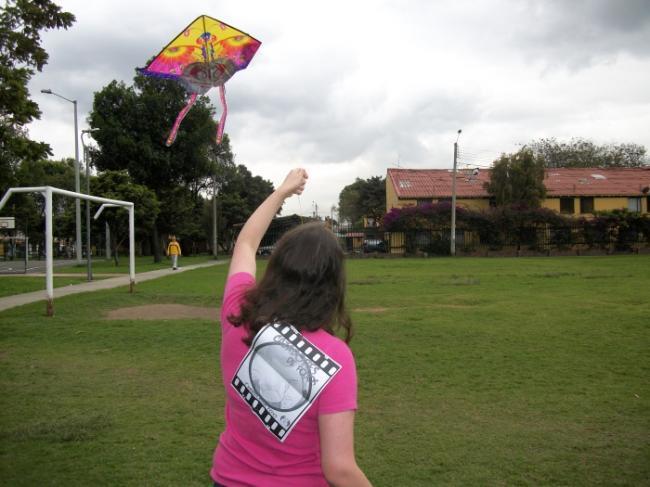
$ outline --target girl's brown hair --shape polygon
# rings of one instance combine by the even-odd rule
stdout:
[[[267,324],[277,322],[290,323],[299,330],[315,331],[321,328],[333,335],[336,328],[343,328],[345,341],[349,342],[352,336],[352,323],[346,310],[345,303],[346,282],[344,264],[344,255],[335,235],[321,223],[316,222],[301,225],[287,232],[277,243],[270,258],[265,275],[258,284],[247,292],[239,314],[227,317],[234,326],[245,326],[249,332],[244,342],[249,345],[258,331]]]

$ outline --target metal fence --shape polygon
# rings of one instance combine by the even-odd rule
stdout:
[[[461,228],[456,230],[456,254],[461,255],[572,255],[650,252],[650,232],[620,226],[601,228],[580,225],[558,226],[545,224],[534,226],[525,226],[514,229],[501,230],[496,228],[489,228],[481,231]],[[389,231],[379,228],[340,229],[336,227],[332,230],[337,236],[343,249],[348,255],[359,256],[433,256],[450,254],[450,227],[436,227]],[[277,241],[287,229],[268,231],[258,252],[262,255],[270,255]]]
[[[492,228],[481,231],[464,229],[456,229],[456,253],[470,255],[504,255],[599,254],[650,251],[650,234],[632,228],[614,227],[599,229],[577,225],[565,226],[537,225],[502,231]],[[379,229],[362,229],[338,234],[343,246],[349,252],[358,254],[381,253],[396,255],[450,255],[450,227],[433,227],[395,231],[383,231]]]

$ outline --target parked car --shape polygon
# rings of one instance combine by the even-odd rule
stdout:
[[[385,241],[378,239],[365,239],[363,242],[363,249],[364,253],[376,252],[380,252],[384,253],[387,252],[387,246]]]
[[[265,246],[260,246],[258,249],[257,254],[261,256],[270,256],[274,248],[274,245],[267,245]]]

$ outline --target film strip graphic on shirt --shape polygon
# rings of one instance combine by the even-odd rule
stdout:
[[[332,378],[341,370],[341,366],[308,340],[292,325],[277,323],[264,326],[258,333],[230,383],[264,425],[282,443]]]

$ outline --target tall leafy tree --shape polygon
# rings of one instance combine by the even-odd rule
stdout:
[[[385,198],[385,178],[376,176],[365,179],[357,178],[354,183],[345,186],[339,195],[339,216],[340,220],[347,220],[354,225],[358,225],[362,223],[363,217],[373,218],[376,222],[385,212],[386,205]]]
[[[546,168],[557,168],[561,167],[572,168],[597,167],[640,167],[650,163],[646,156],[646,148],[642,145],[630,143],[610,144],[599,145],[590,140],[579,138],[574,138],[567,142],[561,142],[554,138],[543,138],[531,142],[528,146],[536,157],[541,158]]]
[[[244,223],[253,212],[274,190],[273,184],[259,176],[255,176],[243,165],[228,164],[220,167],[220,178],[221,187],[218,199],[218,217],[217,221],[219,245],[229,251],[234,243],[235,231],[233,224]],[[211,215],[211,202],[205,201],[204,222],[208,222]],[[211,238],[211,224],[205,224],[203,228],[210,229],[210,240]]]
[[[524,148],[515,154],[503,155],[495,162],[490,174],[490,180],[486,185],[487,192],[496,200],[497,206],[520,205],[532,208],[539,207],[546,194],[546,189],[544,185],[544,165],[543,160],[535,156],[532,150]]]
[[[36,71],[42,71],[48,59],[48,54],[41,46],[40,32],[49,29],[66,29],[71,26],[75,19],[73,14],[62,11],[60,7],[48,0],[6,0],[5,5],[0,14],[0,191],[16,184],[16,170],[23,160],[39,160],[52,153],[48,144],[33,141],[28,137],[26,126],[35,119],[40,118],[40,111],[37,104],[30,99],[27,84]]]
[[[113,81],[96,94],[89,120],[90,124],[96,131],[93,136],[100,148],[93,153],[93,160],[99,170],[126,170],[135,183],[146,186],[155,192],[160,204],[160,212],[152,228],[152,238],[155,260],[161,260],[161,237],[167,233],[180,233],[178,227],[201,215],[194,210],[201,207],[200,194],[211,183],[216,164],[219,149],[215,147],[214,138],[216,128],[211,115],[212,109],[206,97],[200,98],[184,120],[175,143],[170,147],[165,147],[165,141],[177,113],[184,105],[185,92],[181,86],[172,81],[148,78],[137,75],[132,86],[128,86],[121,82]],[[228,146],[226,152],[230,153],[227,136],[221,143]]]
[[[143,185],[135,184],[126,171],[104,171],[91,180],[91,194],[100,194],[104,197],[133,202],[135,208],[136,238],[141,239],[146,237],[152,230],[160,209],[158,200],[153,191]],[[119,252],[122,243],[128,236],[128,220],[127,213],[122,209],[116,208],[114,209],[106,209],[102,216],[102,220],[108,222],[111,230],[111,246],[116,265],[118,264]],[[98,232],[99,228],[94,231]]]

